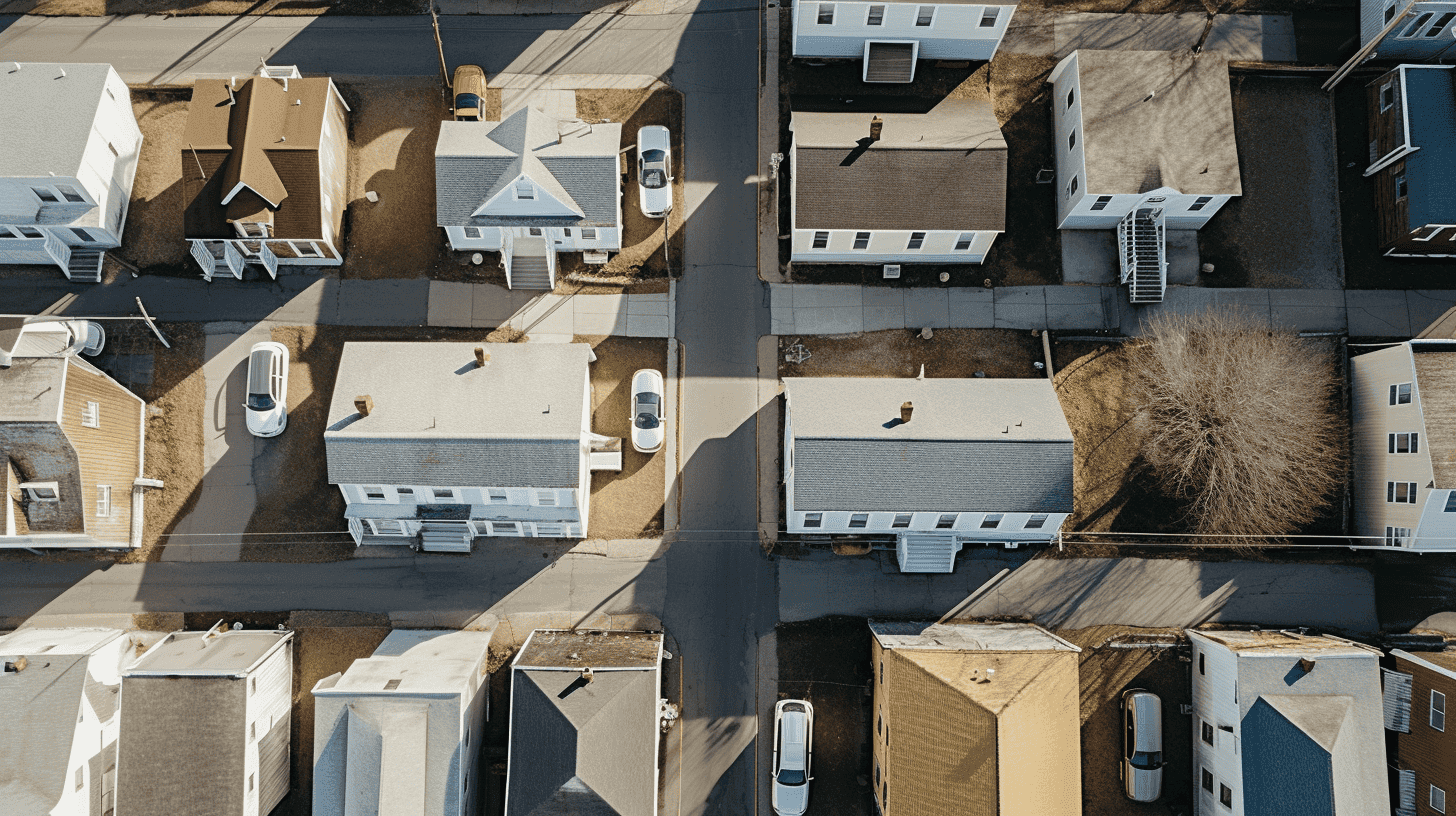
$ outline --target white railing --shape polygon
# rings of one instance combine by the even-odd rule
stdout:
[[[216,270],[216,259],[204,241],[192,240],[190,254],[198,262],[205,280],[210,282]]]
[[[245,261],[241,253],[233,241],[225,241],[223,245],[224,259],[229,271],[235,279],[241,280],[243,277],[243,270],[245,265]]]
[[[268,241],[261,241],[258,256],[262,264],[272,278],[277,279],[278,258],[268,245]]]
[[[69,264],[71,249],[51,232],[47,230],[44,234],[44,248],[48,256],[61,268],[69,273]]]
[[[502,230],[501,253],[501,259],[508,289],[512,289],[511,268],[511,260],[513,249],[513,238],[509,230]]]

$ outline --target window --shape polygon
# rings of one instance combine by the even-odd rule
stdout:
[[[598,237],[596,228],[581,228],[581,236],[582,240],[591,241],[595,241]]]
[[[256,722],[252,722],[254,723],[250,723],[249,736],[249,741],[252,742],[256,740]]]
[[[1204,790],[1210,793],[1212,793],[1214,789],[1214,779],[1212,774],[1207,768],[1201,768],[1201,785]]]
[[[1440,15],[1422,35],[1427,38],[1437,38],[1456,16],[1456,13],[1451,12],[1447,12]]]
[[[99,414],[100,406],[99,402],[91,401],[87,401],[84,406],[81,413],[81,422],[83,427],[95,428],[99,428]]]
[[[72,203],[81,203],[85,202],[85,198],[74,188],[68,185],[57,185],[57,189],[65,200]]]
[[[1394,17],[1396,9],[1396,0],[1387,0],[1383,15],[1383,24],[1389,24]]]
[[[915,25],[918,27],[928,27],[932,25],[934,19],[935,7],[923,5],[918,7],[917,15]]]
[[[1205,675],[1205,654],[1200,652],[1198,656],[1199,675]]]
[[[1069,199],[1075,196],[1079,189],[1079,176],[1074,176],[1070,182],[1067,189],[1067,196]]]
[[[920,250],[923,246],[925,236],[925,232],[912,232],[907,243],[907,250]]]
[[[514,184],[514,196],[516,200],[535,200],[535,195],[534,186],[529,180],[521,179]]]
[[[1046,514],[1032,514],[1024,526],[1024,529],[1042,529],[1049,516]]]
[[[1414,37],[1425,25],[1433,15],[1431,12],[1421,14],[1411,23],[1406,26],[1397,37],[1404,38]]]
[[[1189,208],[1189,212],[1200,211],[1212,200],[1212,196],[1198,196]]]
[[[822,526],[823,513],[805,513],[804,522],[803,526],[806,528],[818,528]]]
[[[1389,405],[1399,405],[1410,404],[1412,400],[1412,383],[1403,383],[1389,386]]]
[[[368,521],[375,535],[400,536],[408,535],[408,531],[402,520],[396,519],[369,519]]]
[[[1444,512],[1450,513],[1452,512],[1456,512],[1456,491],[1450,491],[1448,494]]]
[[[23,237],[32,238],[41,238],[45,236],[40,231],[36,229],[28,227],[21,226],[17,228]]]
[[[1388,82],[1381,86],[1379,95],[1380,105],[1380,111],[1383,112],[1388,110],[1393,107],[1394,101],[1394,82]]]
[[[1444,728],[1446,709],[1446,698],[1444,693],[1432,690],[1430,696],[1428,721],[1431,728],[1444,732]]]
[[[432,488],[432,495],[435,500],[450,501],[455,501],[455,492],[453,488]]]
[[[256,677],[250,677],[249,693],[250,695],[256,693]]]
[[[40,502],[59,502],[58,482],[31,482],[21,484],[20,487],[26,491],[30,500]]]
[[[119,153],[112,143],[108,142],[107,146],[110,151],[114,157],[119,157]]]
[[[1408,433],[1394,433],[1388,434],[1388,454],[1410,454],[1419,453],[1419,433],[1415,432]]]
[[[362,488],[366,502],[381,502],[385,501],[385,492],[383,486],[363,486]]]
[[[566,238],[570,238],[572,237],[570,228],[563,228],[563,236]]]
[[[974,237],[974,233],[961,233],[958,237],[954,247],[955,251],[968,251],[972,245]]]
[[[867,527],[868,513],[856,513],[851,515],[848,527],[851,528],[863,528]]]
[[[817,18],[817,25],[832,25],[834,22],[835,4],[831,3],[821,3],[818,5]]]
[[[414,492],[412,487],[398,487],[396,491],[398,498],[402,500],[406,499],[410,500],[414,500]]]
[[[1214,746],[1214,730],[1212,724],[1206,721],[1201,721],[1201,739],[1206,745]]]
[[[1416,504],[1417,486],[1415,482],[1387,482],[1387,503],[1393,503]]]
[[[958,517],[956,513],[944,514],[939,515],[936,525],[936,529],[953,529]]]
[[[1219,799],[1220,804],[1231,809],[1232,805],[1232,790],[1225,784],[1220,784]]]
[[[812,249],[823,249],[827,248],[827,244],[829,237],[829,233],[826,231],[816,231],[813,236]]]
[[[1439,813],[1445,814],[1445,790],[1434,785],[1430,785],[1428,798],[1430,807]]]
[[[464,227],[464,237],[468,239],[477,239],[481,238],[481,230],[477,227]]]
[[[493,532],[498,535],[516,535],[518,531],[517,522],[492,522],[491,527]]]
[[[866,250],[870,239],[870,232],[856,232],[853,244],[853,250]]]
[[[0,238],[12,238],[17,236],[4,226],[0,226]]]
[[[1103,195],[1097,197],[1091,207],[1091,211],[1100,211],[1105,210],[1112,200],[1112,196],[1108,195]]]
[[[1398,201],[1407,197],[1407,186],[1405,176],[1403,171],[1394,177],[1395,196]]]
[[[548,490],[537,490],[537,506],[556,506],[557,502],[557,497],[554,491]]]
[[[1386,546],[1403,546],[1411,534],[1411,528],[1388,526],[1385,529],[1385,540]]]
[[[881,26],[883,22],[885,7],[884,5],[869,5],[867,14],[866,25],[871,26]]]
[[[50,203],[54,203],[58,202],[58,198],[50,189],[41,187],[33,187],[32,190],[39,199],[43,202]]]
[[[254,786],[255,774],[249,774],[248,781],[248,792],[254,792]]]
[[[1068,133],[1068,150],[1070,151],[1075,148],[1077,137],[1076,131],[1075,129]]]
[[[985,515],[980,525],[980,529],[994,529],[998,528],[1005,514],[997,513]]]
[[[305,242],[296,246],[300,257],[321,257],[322,254],[314,242]]]
[[[488,498],[489,502],[494,504],[507,503],[507,493],[505,489],[489,489],[488,494]]]
[[[1069,89],[1066,98],[1066,108],[1069,109],[1075,104],[1075,88]]]
[[[80,791],[84,786],[84,766],[77,766],[75,774],[75,790]]]
[[[997,23],[999,16],[999,7],[988,7],[983,10],[979,25],[982,28],[987,28],[994,27]]]
[[[97,517],[107,518],[111,516],[111,485],[97,485],[97,502],[96,513]]]
[[[912,514],[904,513],[906,514],[895,514],[892,524],[892,528],[907,528],[910,526],[912,518]]]

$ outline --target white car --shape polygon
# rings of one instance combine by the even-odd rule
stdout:
[[[664,380],[662,374],[655,370],[643,369],[633,375],[631,383],[632,402],[631,407],[632,430],[631,437],[633,448],[640,453],[655,453],[661,449],[665,440],[664,413],[663,407],[664,395]]]
[[[1122,694],[1122,705],[1124,724],[1124,748],[1120,769],[1125,795],[1134,801],[1153,802],[1161,796],[1164,761],[1162,747],[1162,703],[1157,694],[1141,689],[1129,689]]]
[[[664,126],[646,126],[639,129],[637,139],[639,195],[639,205],[644,215],[650,218],[662,218],[671,210],[673,197],[672,190],[672,164],[670,131]]]
[[[809,800],[809,788],[812,751],[813,707],[807,700],[780,700],[775,707],[775,714],[771,802],[777,816],[800,816],[806,812]]]
[[[26,318],[5,318],[0,323],[0,366],[10,366],[15,358],[71,356],[79,353],[94,357],[104,349],[106,334],[99,322],[84,320],[53,320],[25,322]]]
[[[289,353],[286,347],[277,342],[263,341],[254,345],[250,351],[246,381],[247,393],[245,405],[247,428],[254,436],[271,437],[281,434],[287,425],[287,413],[286,408]]]

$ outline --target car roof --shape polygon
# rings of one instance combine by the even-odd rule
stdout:
[[[256,349],[251,352],[249,361],[248,378],[248,389],[250,393],[268,393],[270,389],[270,357],[275,353],[269,349]]]

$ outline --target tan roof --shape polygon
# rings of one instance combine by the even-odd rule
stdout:
[[[1303,635],[1287,630],[1265,630],[1251,631],[1229,630],[1200,630],[1193,633],[1225,646],[1236,653],[1273,652],[1291,652],[1295,653],[1318,652],[1361,654],[1379,651],[1370,647],[1333,637],[1307,634]]]
[[[289,78],[286,90],[282,80],[252,77],[232,85],[226,80],[197,80],[194,86],[180,158],[184,181],[185,233],[187,238],[233,237],[232,220],[273,221],[277,237],[316,238],[321,236],[319,153],[324,118],[333,85],[329,78]]]
[[[1425,442],[1429,453],[1437,487],[1449,487],[1456,483],[1456,352],[1423,352],[1418,344],[1412,344],[1413,356],[1421,411],[1425,427]]]

